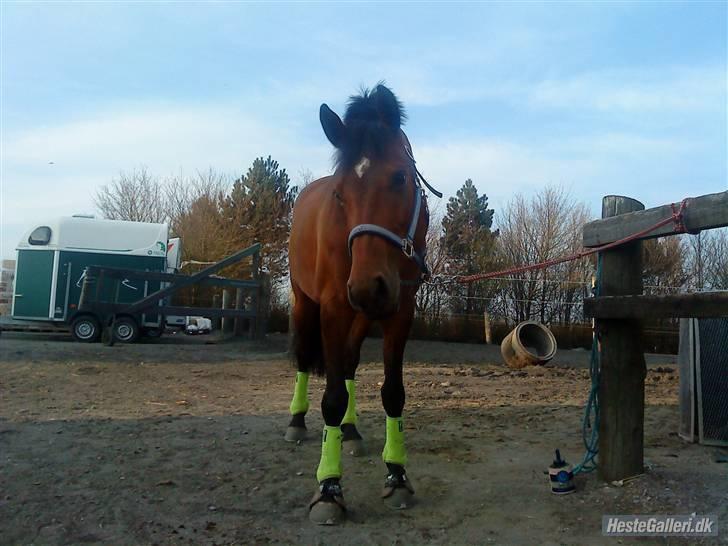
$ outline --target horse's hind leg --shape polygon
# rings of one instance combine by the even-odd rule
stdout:
[[[342,421],[343,450],[353,456],[364,456],[366,452],[363,440],[357,428],[358,417],[356,410],[356,388],[355,373],[359,363],[361,346],[370,326],[369,321],[362,315],[357,315],[351,327],[347,351],[349,356],[346,369],[345,382],[348,394],[348,401],[347,410]]]
[[[294,288],[291,327],[293,335],[292,340],[292,349],[297,365],[297,370],[293,396],[289,407],[291,415],[291,419],[285,435],[285,441],[296,442],[305,439],[307,431],[305,423],[305,415],[309,409],[308,392],[308,380],[310,371],[318,371],[322,366],[320,322],[319,317],[320,313],[319,306],[298,290]]]

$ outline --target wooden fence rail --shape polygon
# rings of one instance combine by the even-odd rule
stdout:
[[[583,230],[583,246],[588,247],[594,247],[613,242],[648,228],[663,219],[669,218],[680,203],[665,205],[645,210],[643,206],[633,211],[603,218],[586,224]],[[704,230],[728,226],[728,191],[687,199],[682,217],[682,222],[687,233],[696,233]],[[675,234],[674,225],[668,224],[651,232],[642,239],[647,239]],[[608,196],[603,199],[616,201],[625,198],[617,196]]]

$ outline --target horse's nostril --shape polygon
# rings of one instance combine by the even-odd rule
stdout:
[[[347,295],[350,305],[356,310],[362,310],[360,303],[352,286],[350,283],[347,283]]]
[[[381,299],[385,299],[388,295],[388,288],[385,280],[383,276],[379,275],[375,279],[375,293],[377,298]]]
[[[355,310],[364,312],[373,316],[380,314],[390,307],[390,300],[391,290],[384,275],[375,275],[364,280],[351,282],[347,282],[347,294],[349,302]]]

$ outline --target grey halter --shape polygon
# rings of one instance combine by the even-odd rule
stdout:
[[[411,160],[416,174],[414,191],[415,197],[412,217],[406,236],[402,237],[386,228],[375,224],[359,224],[352,229],[348,237],[348,249],[351,256],[353,242],[356,237],[363,235],[375,235],[384,239],[388,242],[401,249],[406,257],[413,260],[421,270],[421,278],[429,277],[429,271],[425,259],[425,253],[418,252],[414,247],[414,239],[418,224],[424,194],[424,190],[420,184],[420,180],[434,194],[441,198],[442,194],[429,185],[416,167],[414,158],[409,148],[404,146],[406,153]],[[402,281],[404,285],[408,281]]]

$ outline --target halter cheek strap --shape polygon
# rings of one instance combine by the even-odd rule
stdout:
[[[348,249],[351,256],[354,238],[364,235],[376,235],[402,250],[406,257],[413,260],[421,270],[421,275],[419,279],[414,281],[402,281],[402,284],[413,284],[418,285],[422,279],[429,277],[429,270],[425,261],[425,251],[419,252],[414,248],[414,239],[418,224],[424,191],[420,184],[420,180],[433,194],[441,198],[442,194],[433,188],[424,178],[416,167],[416,163],[409,146],[405,144],[404,148],[415,170],[414,191],[414,203],[412,216],[406,236],[402,237],[388,229],[375,224],[359,224],[352,229],[348,237]]]
[[[443,194],[430,185],[428,182],[416,167],[416,161],[409,147],[405,145],[405,151],[412,162],[418,181],[421,181],[436,197],[441,198],[443,197]]]

